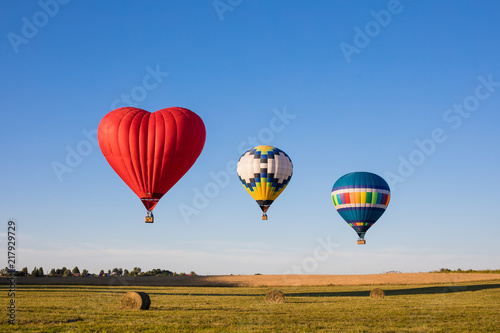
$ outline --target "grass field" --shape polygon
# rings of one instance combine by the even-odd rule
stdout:
[[[319,331],[366,332],[500,332],[500,280],[489,281],[419,285],[378,285],[387,295],[382,299],[373,299],[368,296],[373,286],[319,286],[279,287],[286,295],[286,304],[265,304],[264,297],[270,287],[188,287],[134,286],[18,285],[16,293],[17,324],[8,324],[8,307],[2,306],[0,312],[0,332],[190,332],[195,331],[218,332],[315,332]],[[120,310],[120,298],[129,290],[143,291],[149,294],[152,303],[149,311]],[[0,291],[5,296],[8,292],[8,286],[2,285]]]

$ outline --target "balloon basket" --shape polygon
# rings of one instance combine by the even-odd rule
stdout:
[[[366,243],[365,239],[359,239],[361,240],[357,240],[357,244],[360,245],[366,244]]]
[[[262,220],[268,220],[268,218],[266,214],[263,214],[262,216]]]

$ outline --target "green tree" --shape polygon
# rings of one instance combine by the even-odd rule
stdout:
[[[26,276],[28,275],[28,269],[29,268],[25,267],[21,270],[21,273],[25,274],[23,275]]]
[[[52,268],[49,274],[49,276],[55,276],[57,274],[55,269],[53,268]]]
[[[131,273],[126,269],[124,269],[123,274],[123,275],[127,276]]]
[[[83,275],[87,275],[88,274],[88,270],[87,269],[83,269],[82,273]]]
[[[39,267],[38,270],[38,276],[42,277],[44,276],[44,272],[42,267]]]
[[[79,269],[76,265],[72,271],[72,273],[80,273]]]
[[[67,270],[63,273],[63,277],[67,277],[72,276],[72,272],[68,269],[65,269]]]
[[[36,266],[31,273],[31,276],[38,277],[38,270]]]
[[[101,275],[105,274],[104,270],[101,270],[99,274],[100,275]]]

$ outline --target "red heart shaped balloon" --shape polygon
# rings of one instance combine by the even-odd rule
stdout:
[[[101,121],[98,128],[98,140],[101,151],[112,168],[142,201],[147,210],[153,210],[159,200],[192,166],[200,154],[204,146],[206,135],[204,123],[198,115],[188,109],[177,107],[167,108],[151,113],[141,109],[130,107],[124,107],[111,111]]]

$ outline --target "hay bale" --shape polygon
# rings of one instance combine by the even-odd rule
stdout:
[[[121,300],[121,305],[122,309],[139,310],[148,310],[150,306],[151,302],[148,294],[144,292],[138,292],[130,291],[123,296]]]
[[[270,303],[279,304],[285,303],[285,295],[279,290],[275,289],[268,292],[267,293],[265,299],[266,303]]]
[[[385,294],[383,290],[379,288],[373,288],[375,289],[371,290],[370,295],[371,298],[384,298]]]

